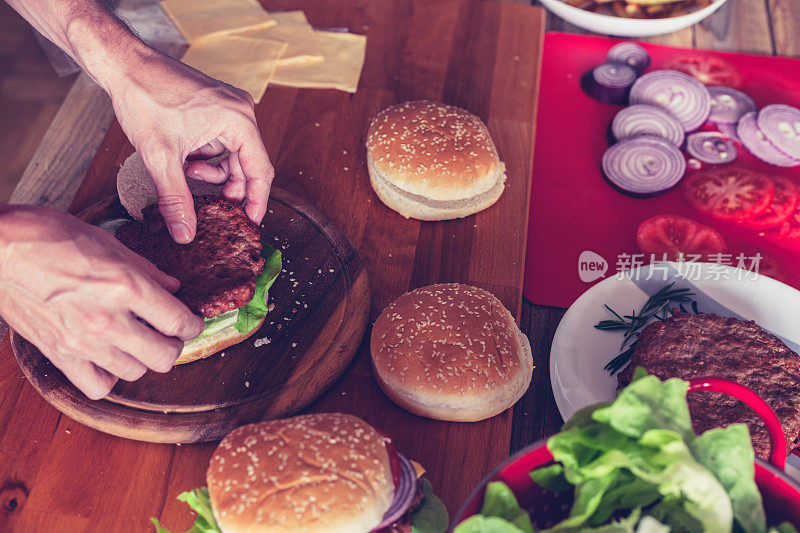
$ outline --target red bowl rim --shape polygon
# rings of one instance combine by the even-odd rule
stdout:
[[[448,531],[452,532],[457,525],[469,516],[464,516],[467,506],[476,498],[481,495],[488,483],[498,476],[501,471],[541,447],[546,447],[547,439],[542,439],[521,449],[493,468],[471,492],[467,498],[460,507],[457,513],[452,521]],[[783,471],[766,461],[756,457],[755,462],[756,467],[760,467],[768,471],[778,477],[793,489],[794,489],[800,502],[800,484],[790,477]]]

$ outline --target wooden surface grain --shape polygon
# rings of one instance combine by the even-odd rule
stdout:
[[[528,6],[467,0],[449,0],[438,2],[385,0],[368,2],[303,0],[267,2],[269,9],[302,8],[315,27],[345,27],[368,36],[367,60],[358,93],[270,87],[256,112],[263,137],[276,167],[275,186],[288,190],[326,213],[357,247],[370,275],[372,320],[392,301],[410,288],[443,281],[461,281],[491,290],[518,318],[520,311],[541,40],[544,23],[544,11]],[[171,530],[185,529],[193,519],[187,508],[173,499],[181,492],[204,484],[204,473],[214,445],[171,446],[133,442],[101,433],[60,415],[17,378],[19,371],[8,365],[8,383],[0,391],[10,402],[0,408],[0,421],[7,421],[1,437],[26,450],[26,457],[14,452],[0,459],[0,479],[14,479],[27,495],[25,503],[7,514],[6,524],[19,530],[55,527],[119,531],[145,530],[149,516],[158,516]],[[387,105],[417,98],[434,99],[467,108],[486,122],[508,171],[505,193],[494,207],[466,219],[431,224],[403,218],[382,204],[369,187],[364,144],[369,119]],[[452,513],[475,484],[509,452],[513,414],[509,411],[482,423],[460,424],[421,419],[398,408],[383,395],[371,374],[367,336],[355,360],[335,386],[309,408],[316,411],[344,411],[358,415],[392,435],[399,451],[427,466],[428,476]],[[130,147],[116,121],[110,126],[80,188],[64,183],[58,197],[28,196],[35,203],[57,201],[74,194],[70,209],[73,213],[114,191],[115,174]],[[29,194],[42,190],[36,179],[29,179],[17,190]],[[49,435],[23,436],[34,419]],[[10,406],[24,398],[25,406],[15,413]]]
[[[219,440],[236,427],[262,419],[286,417],[295,414],[320,396],[346,369],[358,349],[365,331],[370,309],[369,285],[364,265],[350,241],[318,209],[292,194],[274,186],[262,226],[262,241],[281,251],[283,270],[268,292],[272,308],[265,322],[249,339],[224,349],[221,354],[176,367],[167,374],[152,372],[133,382],[119,381],[105,400],[90,401],[66,379],[35,346],[14,333],[11,346],[22,370],[35,389],[52,405],[71,418],[86,425],[117,436],[150,442],[189,443]],[[113,196],[94,205],[79,214],[82,219],[95,225],[127,216],[117,197]],[[97,159],[106,160],[104,172],[88,175],[81,188],[100,189],[93,184],[108,181],[108,169],[116,166],[127,154],[101,151]]]
[[[197,463],[209,458],[214,445],[174,446],[134,443],[96,432],[59,415],[27,384],[11,354],[7,337],[0,346],[0,433],[0,530],[31,531],[84,531],[129,530],[130,523],[140,526],[150,514],[160,513],[173,528],[187,526],[186,505],[174,500],[174,495],[198,482]],[[63,186],[77,187],[88,160],[94,156],[91,146],[98,146],[110,121],[110,107],[104,94],[97,91],[85,96],[92,102],[69,101],[62,107],[63,123],[54,125],[54,141],[44,143],[21,180],[18,201],[54,202],[63,209],[71,202]],[[731,0],[711,19],[686,30],[650,39],[658,43],[688,47],[703,47],[800,57],[800,4],[795,0]],[[530,339],[536,362],[532,387],[510,413],[497,417],[500,428],[506,428],[510,419],[510,451],[552,434],[562,424],[549,385],[548,361],[551,339],[565,310],[522,303],[521,326]],[[433,423],[407,415],[394,419],[391,430],[414,424],[431,436],[423,444],[449,468],[464,461],[467,454],[464,448],[447,449],[448,438],[464,436],[458,424],[444,431],[430,432]],[[375,387],[366,365],[356,365],[319,405],[330,410],[351,406],[358,411],[372,409],[377,413],[372,422],[386,420],[385,405],[348,404],[347,391],[354,386]],[[415,58],[403,58],[407,50],[384,45],[377,50],[386,63],[409,62],[396,86],[410,93],[417,82],[432,77],[425,65],[428,57],[438,54],[438,46]],[[276,142],[297,118],[281,115],[276,131],[264,131],[268,144]],[[384,228],[404,252],[403,261],[410,261],[411,244],[403,240],[402,226]],[[145,456],[147,468],[124,471],[124,480],[106,473]],[[547,29],[585,33],[548,14]],[[385,276],[412,280],[402,264],[388,264]],[[398,437],[401,450],[414,441],[416,432],[403,431]],[[370,1],[358,0],[340,4],[364,11],[372,10]],[[106,111],[96,117],[82,114],[81,108],[106,105]],[[344,11],[334,22],[361,32]],[[66,149],[89,150],[75,158],[62,158],[58,153]],[[397,27],[387,31],[400,36],[410,30],[400,17]],[[436,485],[462,483],[458,476],[435,480]],[[89,472],[86,450],[102,450],[102,455],[93,458]],[[364,75],[377,76],[386,87],[389,80],[377,68]],[[385,302],[390,295],[378,288],[372,297]],[[475,450],[494,435],[490,426],[485,437],[475,442]],[[430,43],[435,36],[416,33],[411,37]],[[39,175],[37,170],[44,161],[49,161],[48,172]],[[348,232],[359,225],[345,220],[343,226]],[[445,272],[457,271],[457,265],[444,265]],[[374,261],[379,253],[361,253]],[[454,37],[446,32],[440,37],[446,42]],[[430,235],[428,242],[437,244],[437,235]],[[495,78],[505,75],[495,68]],[[405,11],[398,5],[397,14]]]

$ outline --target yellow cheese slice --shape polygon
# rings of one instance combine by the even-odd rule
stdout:
[[[316,31],[314,35],[325,59],[321,62],[296,65],[279,66],[269,82],[273,84],[305,88],[332,88],[354,93],[356,92],[366,52],[366,37],[362,35],[334,32]]]
[[[249,92],[256,103],[260,101],[275,70],[278,59],[287,47],[286,43],[262,38],[253,38],[240,35],[227,35],[227,36],[203,39],[190,45],[181,61],[212,77]]]
[[[280,41],[287,43],[287,47],[278,62],[278,68],[288,65],[312,63],[322,61],[323,57],[312,27],[301,10],[279,13],[270,13],[277,24],[268,28],[249,32],[242,34],[250,37],[265,38]]]
[[[266,12],[257,0],[163,0],[160,4],[187,40],[191,43],[204,37],[216,37],[244,31],[260,29],[275,25],[276,21]]]

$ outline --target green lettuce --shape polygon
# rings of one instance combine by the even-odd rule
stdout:
[[[574,488],[574,497],[569,516],[545,532],[595,531],[600,532],[720,532],[766,533],[767,529],[761,497],[754,480],[754,455],[746,426],[739,424],[709,431],[698,437],[693,432],[686,397],[688,382],[676,379],[662,380],[637,370],[633,383],[620,392],[616,400],[588,407],[578,412],[546,443],[556,462],[530,472],[532,479],[545,489],[558,492]],[[456,533],[487,531],[502,533],[529,533],[533,531],[527,514],[505,484],[495,481],[487,486],[480,515],[471,517],[456,528]]]
[[[730,496],[734,518],[741,530],[749,532],[760,532],[766,530],[766,519],[759,491],[753,480],[755,475],[754,462],[754,455],[747,426],[743,424],[735,424],[722,428],[710,429],[690,442],[690,447],[695,457],[718,478]]]
[[[182,493],[176,497],[178,500],[186,503],[196,512],[198,516],[194,524],[184,533],[222,533],[217,524],[212,511],[209,495],[207,487],[202,487]],[[157,518],[153,517],[151,520],[156,529],[156,533],[171,533],[165,528],[161,527]]]
[[[504,518],[493,516],[486,516],[479,514],[471,517],[461,523],[455,528],[454,533],[523,533],[525,532]]]
[[[282,267],[282,259],[281,252],[264,243],[262,249],[262,256],[265,260],[264,268],[261,274],[257,277],[254,296],[249,303],[239,309],[238,321],[233,325],[241,334],[247,334],[257,327],[268,312],[268,307],[266,299],[267,292],[277,278],[281,271]]]
[[[439,498],[433,493],[433,489],[431,483],[423,477],[420,481],[422,485],[423,499],[420,505],[411,516],[412,533],[445,533],[449,524],[449,516],[445,506]]]

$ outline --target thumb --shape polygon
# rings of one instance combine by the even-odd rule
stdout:
[[[187,185],[182,163],[179,157],[170,157],[165,154],[152,158],[145,158],[143,153],[143,160],[155,183],[159,209],[165,221],[171,236],[178,244],[186,244],[194,239],[196,228],[196,218],[192,196]]]

